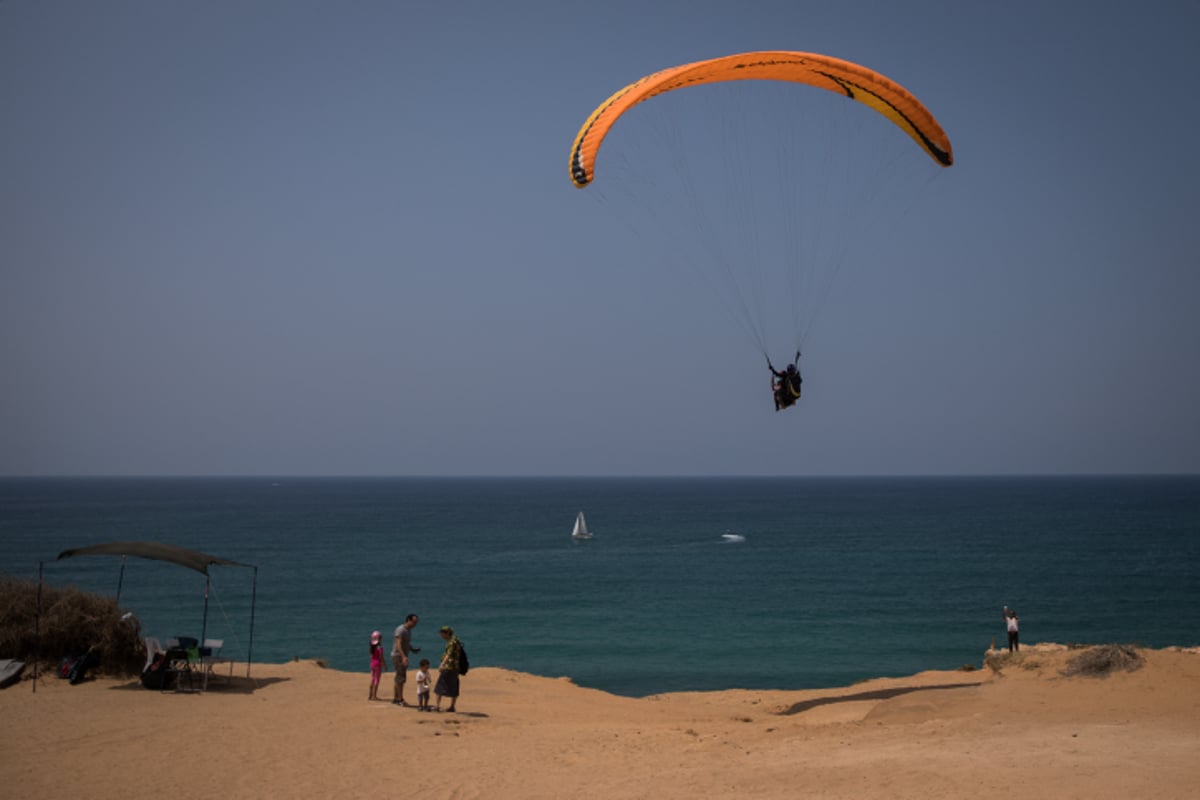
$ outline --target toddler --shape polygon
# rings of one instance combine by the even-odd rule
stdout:
[[[418,706],[418,711],[430,711],[429,699],[430,695],[430,684],[431,682],[429,669],[430,663],[428,659],[422,659],[419,663],[419,670],[416,675]]]

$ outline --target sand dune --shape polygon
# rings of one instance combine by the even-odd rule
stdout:
[[[367,675],[330,671],[310,662],[254,666],[251,680],[242,676],[202,694],[158,693],[131,682],[100,678],[74,687],[53,677],[0,690],[0,713],[11,736],[0,756],[0,783],[12,797],[163,798],[365,798],[397,795],[427,798],[687,798],[704,797],[957,798],[1002,795],[1055,798],[1197,797],[1200,780],[1200,653],[1175,649],[1142,651],[1143,668],[1102,678],[1061,675],[1074,650],[1041,644],[994,670],[931,672],[828,690],[677,693],[632,700],[576,686],[569,681],[477,666],[464,679],[458,714],[428,714],[367,699]],[[390,699],[390,673],[380,694]]]

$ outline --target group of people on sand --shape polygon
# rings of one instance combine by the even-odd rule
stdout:
[[[436,684],[432,679],[429,660],[424,658],[419,661],[415,677],[418,711],[442,712],[443,697],[449,699],[448,712],[455,712],[460,689],[460,677],[464,660],[464,651],[461,643],[450,626],[442,626],[438,633],[446,643],[442,657],[437,667]],[[394,705],[412,707],[403,698],[411,654],[420,653],[420,648],[412,645],[412,631],[420,621],[417,614],[410,613],[394,632],[391,659],[394,672],[394,692],[392,701]],[[379,700],[378,689],[382,675],[386,669],[381,632],[376,630],[370,636],[371,678],[368,700]],[[430,707],[431,684],[433,693],[436,697],[436,706]]]

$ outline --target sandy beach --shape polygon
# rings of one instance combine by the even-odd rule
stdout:
[[[632,699],[578,687],[566,678],[547,678],[480,666],[465,676],[457,713],[434,714],[367,700],[368,675],[328,670],[312,662],[254,665],[249,680],[241,664],[232,682],[214,683],[206,693],[163,693],[147,690],[134,681],[99,678],[75,686],[51,676],[39,679],[36,694],[28,680],[0,692],[0,712],[12,736],[0,757],[0,779],[8,796],[116,798],[365,798],[397,795],[427,798],[684,798],[707,797],[956,798],[1001,795],[1054,798],[1195,798],[1200,781],[1200,655],[1192,649],[1142,650],[1143,667],[1102,677],[1064,676],[1061,671],[1076,652],[1057,645],[1035,645],[999,670],[934,671],[825,690],[682,693]],[[380,694],[391,700],[391,673],[387,673]]]

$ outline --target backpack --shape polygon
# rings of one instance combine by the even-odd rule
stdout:
[[[163,690],[171,688],[173,679],[176,677],[170,668],[170,662],[165,653],[157,653],[151,665],[141,673],[141,684],[148,689]]]
[[[98,666],[100,662],[100,656],[95,647],[93,646],[73,663],[69,671],[68,676],[70,685],[76,685],[84,680],[88,670]]]
[[[469,662],[466,650],[460,641],[459,646],[459,655],[458,674],[463,675],[467,674],[469,669]]]

